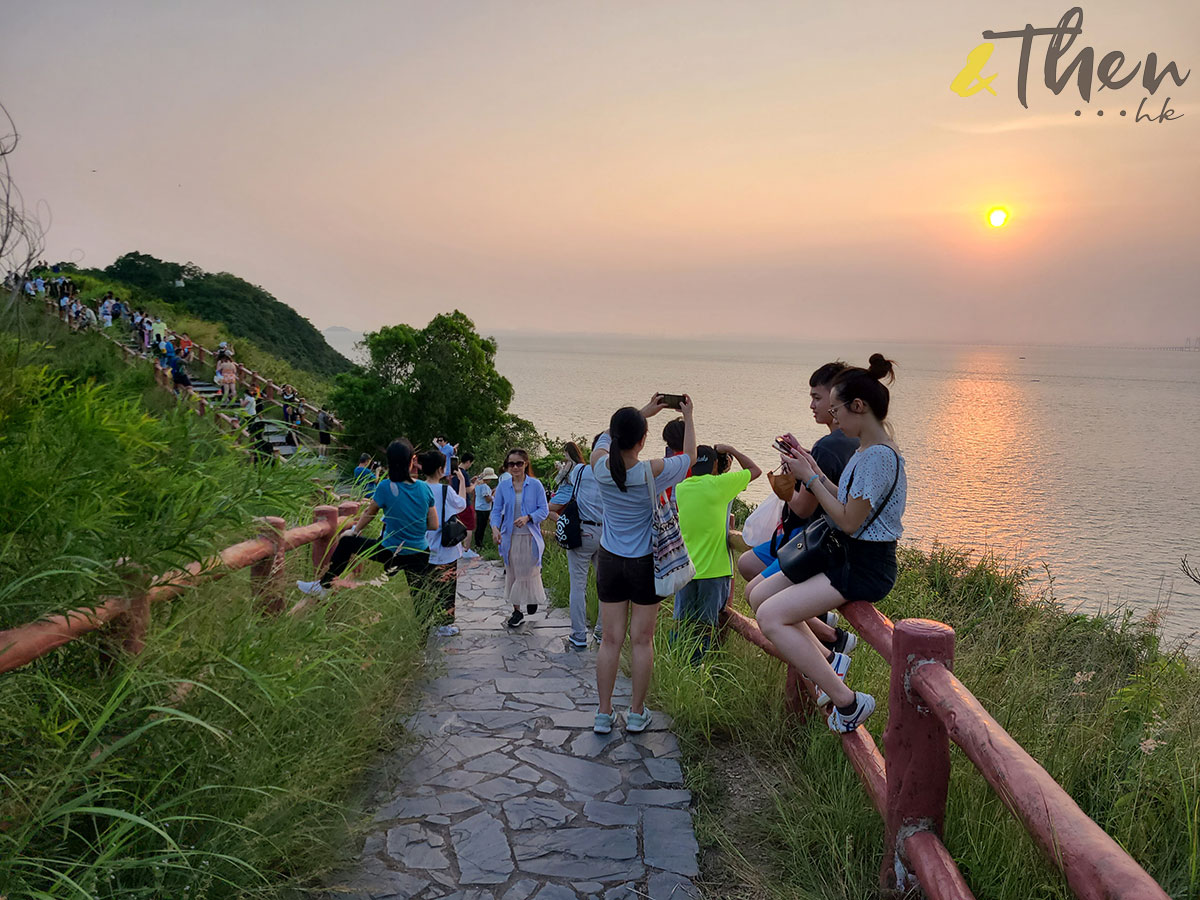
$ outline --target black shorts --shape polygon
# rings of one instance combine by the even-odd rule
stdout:
[[[829,567],[826,571],[832,585],[849,601],[865,601],[874,603],[884,599],[893,587],[897,577],[896,542],[870,541],[843,537],[843,541],[846,546],[845,560]]]
[[[636,605],[655,605],[662,600],[655,592],[653,554],[632,558],[619,556],[600,547],[597,564],[597,589],[599,601],[604,603],[631,602]]]
[[[189,377],[185,374],[181,373],[175,373],[173,376],[173,383],[182,386],[190,386],[191,384]]]
[[[330,432],[321,431],[319,434],[319,443],[322,445],[328,445],[331,443]]]

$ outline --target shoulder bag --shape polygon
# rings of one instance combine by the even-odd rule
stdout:
[[[852,539],[834,525],[827,515],[821,515],[796,536],[778,548],[778,558],[781,572],[791,581],[798,584],[836,565],[846,557],[846,540]],[[896,489],[900,467],[899,455],[889,446],[896,457],[896,474],[892,485],[884,499],[865,524],[854,533],[862,534],[870,527],[886,507]],[[848,490],[852,486],[854,474],[852,470]]]
[[[659,504],[655,490],[655,480],[650,462],[646,460],[647,484],[652,511],[652,548],[656,596],[669,597],[691,581],[695,575],[695,569],[682,538],[677,517],[669,504]]]
[[[442,485],[441,524],[441,547],[452,547],[460,543],[466,538],[468,531],[465,525],[453,516],[448,522],[445,518],[446,501],[448,490],[448,485]]]
[[[581,546],[582,542],[581,524],[577,500],[584,467],[580,466],[578,473],[572,488],[572,496],[560,513],[555,528],[555,537],[558,544],[565,549],[576,549]]]

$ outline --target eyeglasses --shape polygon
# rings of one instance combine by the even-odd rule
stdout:
[[[834,405],[830,405],[829,410],[830,415],[836,418],[836,410],[840,407],[845,407],[848,403],[853,401],[847,401]]]
[[[520,460],[513,461],[508,461],[504,464],[506,468],[519,468],[524,466],[524,461]]]

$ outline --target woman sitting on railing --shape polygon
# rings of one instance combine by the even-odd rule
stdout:
[[[404,438],[393,441],[387,448],[388,478],[378,484],[366,508],[338,540],[328,567],[318,580],[310,582],[299,581],[296,586],[306,594],[323,595],[337,577],[348,567],[355,556],[363,555],[384,565],[384,574],[390,578],[402,571],[408,573],[410,589],[423,588],[431,570],[427,532],[439,528],[439,520],[432,493],[426,483],[413,478],[414,454],[412,445]],[[363,537],[361,533],[380,510],[384,512],[383,533],[379,539]]]
[[[805,620],[835,610],[850,600],[876,602],[887,596],[897,577],[896,544],[902,533],[901,519],[906,505],[906,479],[903,463],[886,422],[890,396],[881,379],[893,380],[893,363],[879,354],[873,354],[868,369],[848,368],[834,379],[830,410],[834,422],[851,438],[859,438],[859,449],[844,468],[839,485],[829,482],[810,453],[799,446],[781,457],[782,463],[818,501],[830,526],[824,540],[817,540],[813,525],[779,551],[780,573],[770,576],[752,590],[748,599],[764,635],[774,643],[780,654],[820,687],[835,706],[828,719],[830,728],[843,734],[855,730],[875,709],[875,699],[866,693],[852,691],[843,681],[850,662],[846,653],[834,653],[818,642]]]

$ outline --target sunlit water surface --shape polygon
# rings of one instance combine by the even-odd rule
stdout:
[[[820,364],[837,356],[862,365],[872,351],[881,351],[898,362],[890,416],[906,461],[909,483],[904,539],[926,548],[934,542],[993,552],[1008,561],[1033,565],[1036,583],[1044,585],[1047,570],[1059,601],[1092,610],[1128,605],[1143,616],[1166,604],[1163,629],[1170,638],[1185,638],[1200,630],[1200,589],[1179,572],[1181,557],[1200,562],[1200,353],[1082,348],[717,342],[579,337],[500,336],[496,367],[515,385],[514,411],[553,436],[594,435],[621,404],[643,405],[654,391],[691,393],[701,442],[735,444],[767,469],[779,463],[771,439],[786,429],[808,444],[823,433],[807,411],[807,375]],[[752,484],[745,497],[754,503],[769,490],[764,479]],[[664,414],[651,422],[654,439],[668,419]]]

